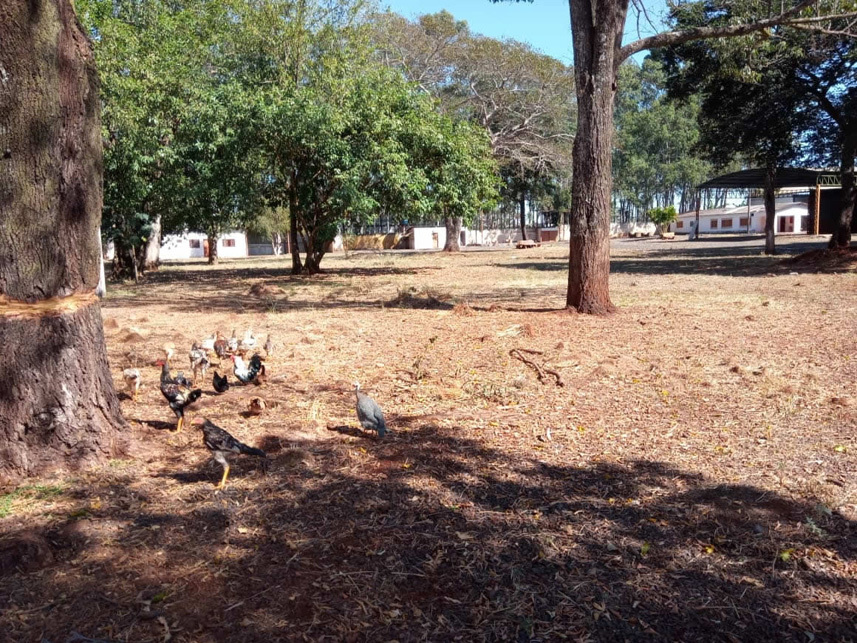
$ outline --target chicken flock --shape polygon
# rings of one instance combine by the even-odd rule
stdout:
[[[170,362],[176,350],[171,343],[164,347],[164,358],[156,363],[161,366],[160,391],[176,417],[176,431],[181,431],[185,423],[185,409],[201,398],[203,394],[201,387],[194,388],[194,383],[205,379],[208,370],[214,365],[221,368],[226,361],[231,361],[234,378],[242,385],[262,385],[268,376],[265,361],[270,358],[275,348],[270,333],[263,346],[264,358],[256,349],[258,343],[251,330],[247,330],[240,342],[234,329],[230,338],[225,338],[219,331],[200,342],[193,342],[189,352],[189,361],[193,380],[187,379],[181,370],[173,377]],[[244,444],[206,418],[197,418],[190,424],[202,430],[203,443],[223,469],[223,474],[217,489],[225,488],[230,469],[226,456],[230,453],[267,458],[264,451]],[[356,397],[356,414],[362,428],[376,432],[379,438],[383,438],[388,431],[382,409],[374,400],[360,390],[360,383],[353,384]],[[142,381],[141,371],[136,367],[123,370],[123,379],[128,396],[136,403]],[[213,390],[219,395],[227,392],[231,387],[227,374],[222,375],[215,368],[212,379]],[[255,397],[250,400],[249,411],[251,415],[260,415],[268,405],[262,398]],[[252,356],[245,362],[246,354],[253,352]],[[216,357],[218,362],[211,362]]]

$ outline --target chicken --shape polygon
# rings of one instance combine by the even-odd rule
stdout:
[[[175,378],[171,378],[168,359],[171,355],[171,351],[168,351],[167,360],[163,361],[160,385],[160,389],[162,394],[168,402],[170,407],[177,417],[177,423],[176,430],[181,431],[184,419],[184,409],[201,397],[202,393],[201,389],[191,389],[191,384],[180,371]]]
[[[123,370],[123,379],[130,398],[131,397],[136,403],[141,382],[141,374],[138,368],[131,368]]]
[[[214,347],[215,343],[218,338],[218,333],[214,333],[208,338],[203,341],[200,346],[202,350],[206,351],[206,353],[214,352]]]
[[[247,366],[240,356],[235,355],[231,356],[234,364],[233,370],[234,374],[238,380],[245,384],[253,383],[260,375],[264,375],[265,369],[258,354],[254,354]]]
[[[259,397],[255,397],[250,399],[248,406],[248,412],[253,415],[261,415],[265,410],[267,406],[265,400]]]
[[[384,436],[387,430],[385,421],[382,410],[378,404],[371,398],[360,391],[360,386],[359,382],[354,382],[354,388],[357,400],[356,410],[359,422],[364,429],[377,431],[379,438]]]
[[[238,352],[246,353],[254,349],[256,345],[257,341],[252,332],[252,330],[248,329],[245,334],[244,338],[239,345]]]
[[[233,329],[231,337],[227,341],[227,348],[228,352],[233,353],[237,352],[238,348],[238,341],[235,329]]]
[[[228,341],[222,337],[222,336],[218,331],[217,337],[213,345],[213,349],[218,358],[222,360],[226,358],[228,351]]]
[[[190,351],[189,356],[191,367],[193,374],[194,380],[198,379],[197,375],[200,370],[204,379],[210,364],[206,351],[198,346],[197,342],[194,342]]]
[[[270,334],[268,334],[264,347],[266,354],[266,358],[270,357],[274,348],[274,345]]]
[[[229,384],[228,379],[225,375],[221,377],[217,371],[215,371],[213,377],[213,386],[214,390],[218,393],[223,393],[229,389]]]
[[[226,456],[227,453],[243,454],[266,458],[265,452],[242,443],[236,439],[225,430],[215,425],[207,419],[196,418],[192,423],[196,426],[201,426],[203,433],[203,441],[205,445],[212,453],[215,459],[223,468],[223,475],[217,489],[224,488],[230,469]]]

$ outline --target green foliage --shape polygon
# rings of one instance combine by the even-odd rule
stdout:
[[[696,185],[712,174],[711,164],[700,158],[696,148],[700,137],[698,121],[699,101],[692,97],[684,103],[669,100],[665,93],[666,81],[661,65],[648,57],[640,67],[633,62],[622,65],[614,117],[616,131],[613,166],[614,192],[618,198],[621,217],[625,221],[645,213],[652,205],[665,206],[680,200],[684,209],[688,206]]]
[[[657,207],[649,210],[647,214],[650,220],[653,222],[662,230],[666,229],[669,225],[677,219],[677,213],[675,207],[672,205],[662,207]]]

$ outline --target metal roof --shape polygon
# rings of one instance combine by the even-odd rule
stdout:
[[[816,185],[827,186],[840,186],[840,178],[837,171],[796,168],[778,168],[776,175],[776,181],[775,188],[815,187]],[[716,177],[699,185],[697,189],[727,188],[734,189],[763,189],[765,180],[765,168],[754,168],[731,173]]]

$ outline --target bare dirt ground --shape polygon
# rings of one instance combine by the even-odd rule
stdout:
[[[264,259],[166,266],[138,286],[113,285],[102,312],[117,387],[133,346],[145,381],[138,403],[122,400],[132,446],[127,456],[94,469],[32,481],[0,497],[0,641],[266,642],[271,641],[857,641],[857,275],[853,263],[787,263],[759,255],[759,240],[721,239],[695,243],[628,240],[614,243],[612,297],[621,310],[607,319],[563,313],[567,250],[563,245],[459,254],[362,253],[324,258],[325,275],[292,278],[286,260]],[[209,372],[202,399],[187,415],[208,417],[243,441],[268,451],[268,462],[235,456],[228,489],[215,492],[220,473],[192,425],[180,433],[158,389],[160,347],[169,340],[181,349],[175,364],[187,371],[186,350],[194,339],[235,328],[276,342],[268,383],[213,395]],[[382,440],[358,431],[351,383],[356,380],[384,407],[393,432]],[[245,413],[253,395],[277,404],[260,417]],[[780,239],[785,256],[820,246]],[[517,355],[543,368],[543,381]]]

